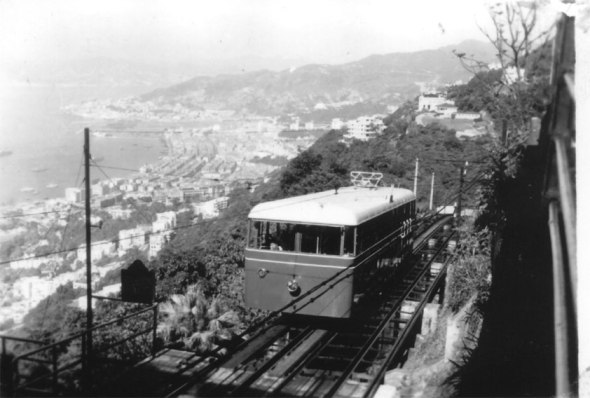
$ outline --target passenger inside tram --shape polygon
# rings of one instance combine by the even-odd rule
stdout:
[[[260,221],[253,221],[250,227],[250,237],[248,247],[258,249],[278,251],[297,252],[313,254],[336,255],[354,255],[354,233],[353,228],[347,227],[340,227],[313,225],[290,224],[284,223]]]

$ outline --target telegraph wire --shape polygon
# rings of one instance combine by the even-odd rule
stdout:
[[[128,240],[134,239],[143,236],[149,236],[155,234],[161,234],[165,232],[181,230],[203,225],[206,225],[213,222],[218,221],[215,219],[211,219],[209,220],[204,220],[196,223],[192,223],[187,225],[177,226],[173,228],[168,228],[161,231],[155,232],[148,232],[144,234],[130,236],[122,239],[114,239],[108,241],[115,243],[123,241]],[[69,249],[58,250],[47,253],[42,254],[29,257],[24,257],[17,259],[0,261],[0,265],[7,264],[14,262],[24,261],[37,258],[49,257],[54,255],[66,253],[78,250],[78,247],[68,248]],[[93,242],[90,246],[97,246],[104,243],[100,241],[98,242]]]
[[[17,218],[30,217],[40,215],[57,214],[62,213],[66,213],[69,211],[67,210],[55,210],[53,211],[36,212],[30,213],[25,213],[13,215],[1,216],[0,215],[0,219],[10,219]]]
[[[113,239],[108,241],[116,243],[122,241],[133,239],[143,236],[150,236],[154,234],[161,234],[167,232],[181,230],[198,226],[206,225],[218,221],[214,218],[209,220],[203,220],[199,222],[186,225],[169,228],[156,232],[148,232],[144,234],[131,236],[121,239]],[[77,250],[78,248],[76,247],[67,249],[59,250],[52,252],[29,257],[11,260],[0,261],[0,265],[37,258],[47,257],[58,254],[61,254]],[[480,179],[471,179],[471,185],[464,187],[463,192],[471,188],[476,182],[480,181]],[[282,204],[272,208],[277,208],[286,206],[289,204]],[[458,192],[451,197],[458,198]],[[90,245],[93,246],[97,245],[97,241]],[[102,244],[102,242],[98,242],[98,244]]]

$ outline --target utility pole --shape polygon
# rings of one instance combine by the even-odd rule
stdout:
[[[431,184],[430,201],[429,206],[429,210],[432,210],[433,208],[433,204],[434,186],[434,179],[435,173],[433,172],[432,171]]]
[[[419,164],[419,160],[420,159],[416,158],[415,172],[414,181],[414,195],[417,195],[417,190],[418,174]]]
[[[90,165],[89,128],[84,128],[84,148],[85,170],[85,220],[86,242],[86,278],[87,290],[86,294],[87,298],[87,309],[86,313],[87,317],[86,324],[87,333],[86,350],[86,362],[87,382],[90,382],[90,371],[89,366],[91,362],[92,354],[92,331],[93,321],[92,298],[91,253],[91,213],[90,198],[91,194],[90,187]]]
[[[461,217],[462,207],[462,193],[464,181],[464,176],[466,172],[466,168],[468,164],[467,160],[464,165],[461,166],[460,171],[459,189],[459,193],[457,203],[457,218],[459,221]]]

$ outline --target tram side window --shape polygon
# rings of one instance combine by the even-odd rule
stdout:
[[[357,253],[361,253],[376,244],[383,241],[385,239],[392,236],[396,233],[396,229],[399,224],[400,223],[395,221],[401,216],[402,212],[401,207],[383,214],[364,223],[358,228],[357,246]]]
[[[343,233],[344,237],[343,252],[342,254],[348,256],[354,256],[354,238],[355,228],[353,227],[344,227]]]
[[[331,227],[289,224],[265,221],[251,221],[250,226],[248,247],[257,249],[287,251],[296,251],[304,253],[335,255],[340,255],[341,239],[340,227]],[[348,239],[345,245],[345,253],[354,253],[354,232],[351,227],[349,232],[346,236]]]
[[[304,253],[335,255],[340,255],[340,228],[334,227],[312,226],[299,226],[297,230],[300,237],[295,241],[300,243],[298,248],[296,243],[295,250]]]
[[[264,221],[251,221],[248,247],[259,249],[282,250],[292,250],[293,246],[292,239],[289,239],[290,231],[290,226],[286,224]]]
[[[257,221],[250,221],[248,248],[260,248],[262,244],[264,223]]]

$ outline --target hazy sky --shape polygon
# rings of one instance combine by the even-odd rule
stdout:
[[[245,56],[292,59],[297,61],[338,63],[355,60],[370,54],[434,48],[472,38],[484,40],[475,23],[488,24],[485,2],[476,0],[429,0],[417,1],[373,0],[213,0],[209,1],[141,0],[88,1],[78,0],[0,0],[0,57],[9,63],[40,62],[90,56],[129,58],[152,62],[167,60],[191,61],[197,58],[233,58]]]

